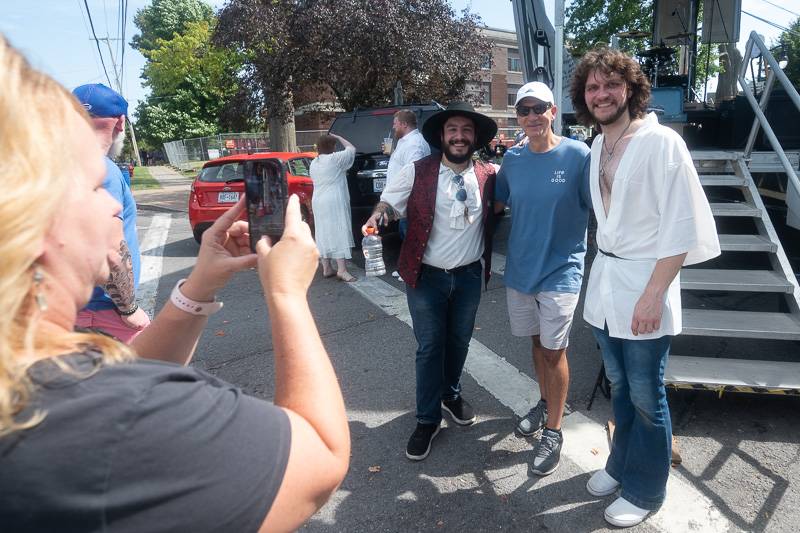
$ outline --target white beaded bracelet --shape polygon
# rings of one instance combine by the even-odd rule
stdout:
[[[209,316],[219,311],[223,306],[223,302],[197,302],[187,297],[180,291],[180,287],[187,279],[180,279],[177,283],[171,293],[170,301],[179,309],[190,314]]]

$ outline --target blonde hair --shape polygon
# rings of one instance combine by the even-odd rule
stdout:
[[[132,359],[133,353],[128,347],[104,335],[72,332],[56,334],[50,329],[45,332],[41,326],[41,311],[35,300],[41,284],[34,280],[35,272],[42,272],[47,284],[47,273],[36,264],[48,229],[54,223],[59,204],[76,178],[73,169],[78,168],[79,162],[69,142],[76,112],[88,120],[88,115],[69,92],[48,76],[33,69],[23,57],[0,34],[0,163],[0,181],[3,191],[0,201],[0,258],[0,340],[0,436],[34,426],[43,419],[45,413],[37,412],[23,420],[18,419],[34,391],[27,371],[43,354],[51,357],[91,349],[101,352],[105,362],[113,363]]]

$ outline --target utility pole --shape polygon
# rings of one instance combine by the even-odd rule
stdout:
[[[117,68],[116,62],[110,42],[111,41],[117,41],[121,39],[114,39],[108,37],[97,39],[105,42],[109,50],[109,55],[111,59],[115,80],[117,92],[121,95],[123,94],[120,78],[120,74]],[[129,127],[131,143],[135,157],[138,166],[142,166],[142,164],[139,152],[134,129],[132,123],[126,115],[126,121]]]
[[[554,121],[554,130],[557,135],[562,135],[563,124],[562,119],[563,93],[563,69],[564,59],[563,55],[564,49],[564,17],[565,0],[555,0],[555,23],[554,28],[555,32],[554,85],[555,92],[554,97],[556,104],[559,108]]]

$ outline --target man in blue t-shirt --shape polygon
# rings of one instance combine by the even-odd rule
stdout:
[[[551,128],[557,110],[551,90],[542,82],[531,82],[518,89],[515,107],[518,121],[529,141],[511,149],[505,155],[496,183],[495,212],[501,212],[507,204],[511,209],[511,227],[504,278],[507,289],[507,299],[512,335],[532,337],[533,366],[540,385],[541,399],[517,424],[516,431],[526,437],[542,431],[535,449],[530,472],[543,476],[552,473],[559,464],[562,442],[561,425],[569,380],[566,349],[582,282],[589,209],[591,205],[589,178],[590,151],[585,144],[556,135]]]
[[[107,153],[106,162],[107,173],[103,186],[123,207],[115,222],[118,232],[119,249],[109,252],[110,276],[105,286],[95,288],[90,301],[78,314],[76,326],[86,328],[96,329],[113,336],[125,343],[130,343],[150,322],[149,316],[136,304],[135,293],[139,278],[140,256],[136,227],[136,205],[130,189],[117,165],[111,159],[119,156],[124,140],[124,130],[128,104],[121,95],[102,84],[87,84],[77,88],[72,92],[90,115],[92,124],[103,151]]]

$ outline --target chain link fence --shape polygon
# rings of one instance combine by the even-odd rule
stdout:
[[[225,156],[270,151],[269,135],[266,131],[257,133],[227,133],[214,136],[178,140],[164,143],[164,150],[170,165],[181,170],[191,170],[210,160]],[[328,130],[305,130],[296,132],[296,142],[299,151],[312,151],[319,136]]]

